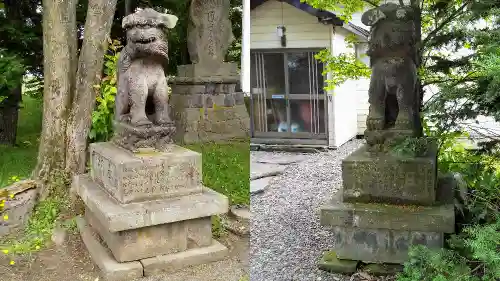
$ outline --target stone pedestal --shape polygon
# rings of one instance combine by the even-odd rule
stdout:
[[[83,239],[93,260],[100,268],[106,280],[121,281],[132,280],[138,277],[173,271],[189,266],[215,261],[225,258],[228,252],[227,248],[212,238],[211,216],[228,212],[228,201],[226,197],[214,191],[202,186],[201,155],[197,153],[175,145],[169,145],[163,152],[134,153],[110,143],[91,144],[91,173],[77,176],[73,179],[73,187],[82,199],[86,207],[85,217],[80,219],[78,223]]]
[[[437,158],[435,145],[429,145],[426,154],[420,157],[395,156],[388,153],[380,154],[370,154],[366,146],[359,149],[342,161],[343,190],[335,194],[332,199],[321,208],[321,225],[329,227],[335,234],[335,252],[337,259],[323,257],[319,268],[334,268],[347,262],[360,261],[367,263],[379,263],[402,264],[407,260],[409,246],[418,244],[433,248],[443,247],[445,233],[453,233],[455,223],[453,198],[453,190],[449,189],[449,185],[438,185],[436,170]],[[324,264],[328,260],[337,264],[330,266]],[[332,251],[324,254],[331,255]]]
[[[224,63],[215,73],[213,69],[194,64],[190,65],[181,65],[178,69],[179,75],[169,81],[172,91],[170,99],[173,110],[173,118],[175,122],[176,132],[174,139],[178,142],[187,144],[191,143],[211,141],[222,141],[237,138],[244,138],[249,136],[249,115],[244,102],[244,93],[235,92],[236,85],[240,78],[237,72],[237,66],[233,63]]]
[[[387,153],[381,154],[372,154],[368,151],[366,145],[353,153],[342,161],[343,195],[344,202],[359,202],[372,203],[376,202],[394,204],[408,204],[431,205],[435,202],[436,192],[437,168],[437,151],[436,147],[431,147],[427,154],[421,157],[401,156],[395,156]]]
[[[173,123],[160,126],[152,124],[148,126],[135,127],[126,122],[118,122],[114,121],[114,128],[115,130],[112,142],[119,146],[129,150],[134,151],[144,148],[154,148],[160,150],[166,149],[172,142],[172,137],[176,131]]]

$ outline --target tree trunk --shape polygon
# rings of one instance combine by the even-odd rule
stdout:
[[[17,133],[18,115],[19,108],[19,104],[21,100],[21,82],[19,82],[19,86],[8,94],[8,98],[1,103],[0,108],[0,144],[15,145]]]
[[[126,16],[130,14],[131,14],[132,4],[132,0],[125,0],[124,3],[125,1],[124,5],[125,3],[125,16]]]
[[[11,145],[11,146],[15,145],[17,129],[18,107],[12,107],[0,107],[0,144]]]
[[[92,112],[95,106],[96,94],[97,90],[93,86],[99,84],[103,65],[104,55],[108,45],[108,38],[111,28],[116,7],[117,0],[89,0],[89,4],[84,31],[84,39],[78,63],[78,69],[76,77],[76,91],[73,98],[72,105],[72,110],[69,116],[67,135],[68,142],[66,158],[66,172],[71,175],[84,173],[86,165],[88,136],[91,125]]]
[[[44,67],[44,91],[43,126],[40,141],[37,163],[33,175],[42,187],[41,194],[43,199],[49,194],[52,187],[49,183],[57,177],[64,177],[66,146],[66,138],[67,120],[70,109],[70,104],[74,81],[75,51],[76,36],[74,32],[76,28],[76,10],[77,0],[68,0],[64,1],[54,0],[43,0],[43,35]]]

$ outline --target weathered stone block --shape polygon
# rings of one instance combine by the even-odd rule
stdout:
[[[366,203],[373,202],[384,203],[430,205],[435,203],[436,195],[437,167],[437,150],[434,146],[429,148],[427,155],[420,157],[409,157],[397,156],[389,154],[370,154],[367,150],[367,146],[363,146],[342,161],[343,193],[343,202],[349,202]]]
[[[235,105],[235,100],[233,95],[231,94],[226,94],[225,96],[224,94],[224,99],[223,106],[227,107],[231,107]]]
[[[225,259],[228,255],[228,249],[226,247],[215,240],[214,239],[212,245],[206,247],[190,249],[186,251],[174,254],[159,256],[141,260],[144,270],[144,276],[151,276],[161,274],[174,272],[187,267],[205,264]]]
[[[342,260],[338,259],[336,253],[333,251],[328,251],[323,254],[318,264],[319,269],[334,273],[351,274],[357,271],[357,267],[359,262],[351,260]]]
[[[408,250],[411,245],[423,245],[432,249],[438,249],[443,247],[444,240],[443,233],[431,232],[404,231],[384,229],[368,229],[340,227],[334,227],[332,231],[335,233],[335,250],[339,259],[346,259],[366,262],[367,263],[394,263],[401,264],[407,261],[408,257]]]
[[[83,241],[94,263],[98,266],[101,271],[101,274],[105,281],[127,281],[134,280],[143,276],[143,265],[138,261],[120,263],[116,261],[106,247],[101,244],[96,234],[91,227],[87,224],[83,218],[77,218],[77,224]]]
[[[86,206],[96,217],[102,224],[107,229],[111,232],[115,232],[146,227],[187,220],[207,217],[227,213],[228,209],[228,201],[227,197],[212,190],[207,188],[203,188],[202,192],[194,194],[173,198],[169,198],[137,203],[121,204],[115,200],[105,191],[93,181],[89,174],[74,176],[72,184]]]
[[[203,141],[220,141],[229,140],[235,138],[244,138],[248,136],[250,124],[249,117],[245,105],[237,105],[230,107],[226,107],[216,105],[212,108],[182,108],[176,107],[174,117],[177,129],[175,139],[178,142],[188,144]],[[214,96],[216,97],[224,98],[224,95]]]
[[[234,96],[235,104],[238,105],[244,105],[245,103],[245,96],[243,92],[237,92],[233,94]]]
[[[10,218],[7,220],[3,220],[0,224],[0,237],[10,234],[23,227],[27,223],[30,216],[37,201],[38,191],[36,182],[32,180],[24,180],[12,184],[12,185],[0,189],[0,201],[5,200],[2,212],[2,215],[6,215]],[[11,194],[15,196],[12,198],[7,196]]]
[[[434,206],[410,206],[395,205],[376,203],[349,203],[341,202],[340,191],[334,195],[331,201],[321,208],[320,218],[322,226],[338,226],[360,228],[373,228],[399,230],[453,233],[455,228],[454,204],[445,204]]]
[[[185,225],[187,226],[188,238],[198,247],[206,247],[212,245],[213,240],[212,235],[212,228],[211,217],[206,217],[202,218],[194,219],[185,221]]]
[[[188,238],[187,225],[184,221],[165,224],[136,229],[127,230],[116,232],[111,232],[102,225],[102,224],[87,207],[85,214],[86,221],[95,229],[111,251],[113,255],[118,262],[124,262],[138,260],[151,257],[179,252],[187,250],[187,240]]]
[[[109,143],[96,143],[90,145],[91,165],[91,175],[93,180],[100,185],[117,200],[122,203],[137,202],[147,200],[175,197],[202,192],[202,166],[201,154],[175,145],[170,145],[164,152],[142,154],[138,153],[133,153]]]
[[[199,64],[179,65],[178,68],[178,76],[185,77],[195,77],[202,76],[200,77],[221,76],[238,75],[237,64],[228,62],[223,62],[219,69],[214,70],[212,66],[208,67]]]

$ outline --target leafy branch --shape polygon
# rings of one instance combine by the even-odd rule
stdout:
[[[358,60],[354,54],[349,54],[343,53],[337,56],[332,56],[329,50],[325,49],[315,55],[315,58],[320,61],[324,64],[323,75],[330,74],[330,78],[326,80],[327,83],[326,90],[333,90],[334,88],[351,79],[357,79],[369,77],[371,73],[371,69],[362,62]]]
[[[422,46],[426,46],[426,45],[433,37],[434,36],[448,24],[458,16],[459,14],[464,12],[464,10],[470,2],[469,1],[465,1],[465,3],[456,10],[450,14],[449,13],[448,17],[443,20],[434,30],[430,31],[426,38],[422,40]]]

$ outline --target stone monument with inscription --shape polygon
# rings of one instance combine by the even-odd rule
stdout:
[[[230,6],[230,0],[191,0],[189,11],[188,40],[188,50],[192,64],[178,66],[178,75],[170,80],[172,91],[171,97],[176,127],[175,141],[186,143],[193,143],[201,141],[215,141],[246,137],[249,133],[249,115],[244,102],[244,94],[235,90],[239,77],[237,64],[223,61],[233,40],[232,27],[229,16]]]
[[[407,260],[408,250],[411,245],[420,244],[432,248],[438,248],[443,246],[444,233],[454,233],[454,215],[453,192],[448,185],[439,184],[437,174],[437,146],[433,140],[423,137],[420,121],[418,81],[416,62],[416,29],[415,20],[418,16],[412,8],[391,3],[382,5],[364,13],[362,19],[364,24],[372,27],[368,54],[371,60],[372,73],[369,91],[369,112],[365,137],[367,143],[342,161],[342,171],[343,187],[342,192],[337,192],[333,197],[321,210],[321,224],[330,228],[333,232],[335,246],[333,251],[326,252],[319,263],[320,268],[331,271],[344,272],[354,272],[359,262],[379,264],[401,264]],[[397,145],[408,145],[409,149],[404,153],[397,149]],[[413,150],[409,143],[414,143]]]
[[[93,260],[101,270],[105,281],[125,281],[166,272],[172,272],[186,267],[224,259],[229,249],[212,238],[212,216],[228,212],[228,198],[202,185],[202,160],[200,154],[173,144],[171,137],[176,128],[170,120],[167,87],[163,66],[167,57],[165,28],[172,28],[178,19],[174,16],[162,14],[150,9],[145,9],[123,18],[123,26],[127,31],[127,45],[120,55],[118,89],[116,104],[116,135],[111,142],[90,144],[90,173],[76,176],[73,180],[73,188],[85,203],[85,217],[78,220],[81,236]]]

